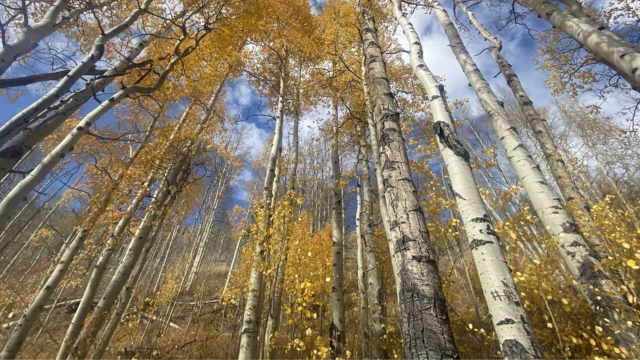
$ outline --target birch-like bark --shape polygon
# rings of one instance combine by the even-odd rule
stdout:
[[[57,286],[63,278],[80,248],[86,237],[84,231],[79,231],[75,238],[73,233],[61,257],[57,264],[55,269],[13,329],[0,353],[0,359],[15,359],[31,328],[44,308],[45,304],[49,299]]]
[[[363,18],[363,44],[372,92],[374,116],[378,131],[382,169],[382,178],[389,215],[391,235],[389,249],[397,281],[396,285],[400,309],[402,333],[404,340],[406,357],[419,359],[434,358],[459,358],[449,321],[447,306],[439,276],[435,251],[430,241],[426,221],[412,176],[405,143],[399,121],[399,114],[386,72],[386,67],[377,38],[377,31],[374,21],[366,7],[360,7]]]
[[[286,75],[285,62],[280,70],[279,88],[274,136],[267,164],[267,170],[265,176],[264,187],[261,204],[262,212],[262,221],[260,228],[261,239],[256,242],[252,269],[250,277],[249,293],[244,312],[240,341],[239,360],[251,360],[257,358],[257,344],[262,314],[262,305],[264,286],[264,265],[266,257],[266,246],[269,241],[268,232],[271,224],[271,203],[274,189],[272,187],[275,176],[282,139],[282,131],[284,116],[284,96]]]
[[[388,358],[383,348],[385,334],[384,301],[383,295],[382,280],[379,269],[374,242],[374,209],[371,191],[369,160],[369,149],[366,143],[366,138],[363,136],[361,149],[363,154],[364,163],[361,176],[363,205],[361,226],[363,230],[363,238],[365,249],[368,303],[370,315],[369,338],[369,346],[371,357],[375,359],[379,359]],[[363,135],[367,135],[364,131]]]
[[[614,283],[605,271],[596,256],[587,245],[583,237],[577,232],[575,224],[564,210],[559,199],[555,197],[550,187],[545,181],[542,173],[523,144],[516,130],[509,120],[501,103],[486,81],[465,47],[455,27],[446,11],[440,3],[433,1],[432,6],[450,42],[450,46],[476,93],[485,111],[488,115],[512,165],[527,194],[535,211],[551,237],[557,242],[557,248],[569,271],[578,284],[581,291],[608,336],[612,336],[616,341],[618,346],[623,346],[631,352],[637,337],[627,324],[627,320],[631,320],[635,318],[625,299],[619,293]],[[617,326],[619,331],[612,331],[611,326]]]
[[[367,128],[369,132],[376,183],[376,187],[378,191],[379,209],[384,231],[388,242],[391,242],[392,236],[390,228],[390,220],[386,202],[382,172],[382,167],[380,161],[380,148],[378,142],[378,136],[374,116],[374,111],[371,102],[369,85],[367,81],[367,75],[366,56],[363,52],[361,67],[361,78],[365,102],[367,122]],[[396,276],[397,272],[395,268],[395,264],[392,263],[396,284],[398,280]]]
[[[131,13],[126,20],[98,36],[94,42],[90,54],[85,57],[82,61],[61,80],[46,94],[29,106],[17,114],[4,124],[0,129],[0,145],[4,145],[10,137],[17,133],[16,129],[20,130],[25,128],[33,119],[33,117],[37,115],[64,96],[68,92],[78,79],[82,76],[98,62],[100,61],[105,51],[105,47],[108,41],[119,35],[130,27],[146,12],[153,0],[145,0],[142,4],[142,6]]]
[[[57,0],[47,11],[41,20],[33,25],[29,25],[21,32],[17,36],[13,42],[0,48],[0,76],[4,74],[19,57],[27,54],[35,48],[41,40],[48,36],[81,14],[92,9],[98,8],[100,6],[95,6],[73,9],[69,13],[58,20],[63,11],[70,9],[68,0]]]
[[[356,194],[356,212],[355,216],[356,228],[357,255],[357,277],[358,289],[360,300],[360,327],[362,359],[368,359],[371,357],[370,351],[369,316],[369,307],[366,286],[366,267],[364,259],[364,249],[362,229],[362,214],[361,179],[360,177],[357,181]],[[357,162],[360,163],[360,158]],[[357,168],[355,173],[358,173]]]
[[[470,21],[483,37],[493,45],[488,48],[490,53],[500,70],[518,103],[527,121],[530,125],[543,153],[551,173],[557,184],[569,211],[582,230],[586,231],[585,239],[591,248],[598,254],[601,259],[609,255],[607,249],[603,246],[602,242],[596,235],[593,223],[589,218],[590,210],[588,206],[583,200],[561,155],[546,125],[546,120],[542,118],[536,109],[517,76],[508,62],[501,54],[502,42],[482,25],[468,8],[461,3],[455,4],[466,13]]]
[[[605,26],[595,27],[589,24],[593,22],[587,22],[563,11],[548,0],[517,0],[518,3],[527,8],[576,41],[588,51],[597,56],[607,66],[617,73],[627,81],[635,91],[640,91],[640,48],[628,42],[612,36],[605,31]]]
[[[60,101],[60,106],[47,115],[40,123],[32,128],[27,127],[27,123],[19,124],[7,130],[6,140],[16,133],[17,135],[9,140],[0,152],[0,178],[4,176],[15,167],[20,160],[35,146],[52,133],[81,107],[85,103],[96,94],[104,90],[118,76],[124,73],[133,61],[160,32],[156,34],[147,36],[132,48],[100,77],[93,80],[87,84],[80,90],[68,96]]]
[[[272,338],[275,343],[275,336],[280,330],[280,322],[282,303],[282,294],[284,286],[285,272],[288,256],[288,240],[284,238],[284,247],[281,253],[279,261],[277,265],[273,291],[270,308],[265,329],[265,344],[264,359],[278,359],[278,350],[277,346],[272,346]],[[297,180],[297,172],[299,153],[299,133],[300,111],[300,89],[298,88],[293,120],[292,135],[292,144],[291,167],[288,174],[287,196],[289,196],[289,205],[294,212],[293,203]]]
[[[332,359],[341,358],[345,356],[345,348],[344,297],[343,242],[343,220],[341,178],[340,162],[338,144],[338,130],[339,126],[338,107],[337,102],[334,98],[332,106],[333,113],[331,157],[332,169],[332,177],[333,187],[331,219],[332,237],[332,274],[331,281],[332,285],[331,294],[331,323],[329,329],[329,335],[331,354]]]
[[[394,0],[393,14],[401,26],[410,45],[410,63],[414,73],[427,93],[430,100],[430,108],[433,118],[433,127],[438,143],[440,152],[448,172],[458,210],[465,228],[471,251],[477,268],[485,299],[504,357],[510,359],[540,358],[541,354],[538,348],[531,326],[502,251],[493,225],[486,210],[470,165],[470,155],[458,138],[455,126],[446,101],[444,86],[437,81],[423,59],[423,51],[420,39],[414,27],[402,11],[402,0]]]

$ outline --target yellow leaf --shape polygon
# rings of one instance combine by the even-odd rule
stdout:
[[[627,260],[626,264],[630,267],[634,267],[636,266],[636,262],[632,259],[628,259],[630,260]]]
[[[596,344],[595,340],[591,338],[592,339],[589,339],[590,344],[594,346],[596,345]]]
[[[549,328],[553,328],[553,327],[552,323],[547,323],[547,327]]]

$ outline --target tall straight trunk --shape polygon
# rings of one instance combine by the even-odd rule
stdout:
[[[364,259],[364,249],[362,229],[362,214],[361,177],[357,179],[356,196],[356,212],[355,217],[357,252],[357,275],[358,291],[360,299],[360,326],[362,358],[367,359],[371,358],[370,349],[369,316],[369,307],[366,286],[366,281],[367,271]],[[356,176],[358,176],[358,169],[356,169]],[[360,158],[357,163],[361,163]]]
[[[344,323],[345,319],[344,298],[343,241],[343,219],[341,175],[339,152],[338,145],[339,147],[338,130],[339,126],[338,107],[337,102],[334,98],[332,106],[334,118],[331,149],[332,179],[333,184],[332,193],[331,227],[332,229],[332,273],[331,282],[332,286],[331,293],[331,323],[329,329],[329,335],[331,354],[332,359],[341,358],[345,357],[345,330]]]
[[[267,234],[271,225],[271,203],[274,189],[272,188],[282,141],[282,131],[284,116],[284,96],[286,76],[286,63],[281,63],[275,130],[267,165],[267,170],[265,176],[264,187],[261,204],[262,212],[262,221],[260,225],[260,238],[256,243],[249,287],[249,295],[245,306],[240,341],[239,360],[257,359],[257,342],[260,331],[264,285],[264,264],[266,257],[266,246],[270,240]]]
[[[609,67],[627,81],[635,91],[640,91],[640,48],[628,42],[615,37],[604,31],[605,26],[595,27],[593,21],[586,22],[573,15],[566,13],[548,0],[516,0],[519,4],[527,8],[576,41],[588,51],[600,59],[602,63]]]
[[[410,62],[414,73],[421,83],[430,100],[430,109],[433,116],[433,127],[438,143],[440,152],[450,177],[454,197],[469,241],[469,245],[477,268],[485,299],[504,357],[510,359],[537,358],[541,357],[531,326],[502,251],[494,227],[486,210],[470,165],[470,155],[458,138],[454,122],[449,110],[443,85],[436,81],[423,59],[423,51],[420,39],[412,24],[403,13],[400,0],[394,0],[393,14],[400,24],[410,45]]]
[[[369,346],[371,357],[375,359],[379,359],[388,358],[383,348],[383,344],[385,336],[384,298],[382,284],[382,278],[380,274],[374,243],[374,209],[371,190],[369,160],[370,154],[368,144],[366,144],[366,132],[363,131],[362,146],[361,148],[364,161],[361,178],[362,188],[362,217],[361,224],[363,231],[363,236],[366,266],[368,303],[370,315],[369,338]]]
[[[477,20],[472,12],[460,2],[455,4],[466,13],[470,21],[483,37],[492,44],[489,51],[500,70],[518,103],[536,138],[541,148],[552,175],[555,180],[567,206],[567,210],[571,214],[582,230],[586,232],[585,239],[589,245],[602,259],[610,255],[595,232],[594,225],[589,217],[590,211],[588,205],[584,202],[560,153],[546,125],[546,121],[539,114],[511,66],[501,54],[502,44],[500,40],[492,34]]]
[[[412,176],[405,143],[399,121],[399,114],[386,72],[386,67],[377,38],[377,31],[374,20],[370,15],[366,7],[361,7],[363,19],[363,42],[374,107],[374,117],[377,129],[385,197],[389,214],[391,235],[389,248],[394,270],[400,310],[402,332],[405,344],[405,353],[408,358],[459,358],[450,325],[447,306],[439,276],[435,250],[431,244],[424,214]]]
[[[69,0],[57,0],[47,11],[39,22],[31,25],[27,25],[23,31],[18,34],[13,42],[4,45],[0,50],[0,76],[4,74],[19,57],[27,54],[37,47],[38,43],[43,39],[59,29],[81,14],[99,6],[85,7],[71,10],[70,4]],[[70,10],[68,14],[59,19],[57,18],[66,10]]]
[[[70,90],[77,80],[100,61],[105,52],[105,47],[108,42],[132,26],[142,15],[146,13],[153,0],[145,0],[141,5],[141,7],[135,10],[122,22],[98,36],[94,42],[90,52],[82,61],[61,80],[46,94],[6,122],[0,129],[0,145],[4,145],[10,137],[16,133],[16,129],[24,129],[33,119],[37,115],[61,98]]]
[[[45,304],[49,299],[57,286],[63,278],[80,248],[86,237],[84,232],[80,231],[77,235],[73,234],[69,237],[68,243],[64,246],[66,247],[55,268],[55,269],[15,326],[8,338],[0,354],[0,359],[15,359],[31,328],[44,308]]]
[[[0,152],[0,179],[17,166],[18,162],[28,154],[30,150],[53,132],[79,109],[84,104],[96,94],[104,90],[118,76],[124,73],[134,60],[146,47],[155,38],[150,34],[132,48],[100,77],[91,81],[80,90],[68,96],[60,101],[60,106],[48,114],[36,125],[32,128],[28,128],[26,124],[12,128],[7,138],[12,134],[18,134],[7,142],[5,147]],[[159,35],[161,31],[159,31],[154,35]]]
[[[284,244],[276,270],[272,299],[265,329],[265,344],[264,359],[278,359],[278,348],[271,343],[277,339],[273,336],[280,331],[280,322],[282,303],[282,294],[284,286],[285,272],[288,256],[288,239],[283,239]],[[299,133],[300,111],[300,90],[298,87],[296,98],[292,132],[291,167],[288,174],[287,197],[288,195],[289,205],[293,210],[297,179],[297,172],[299,153]]]
[[[445,10],[440,3],[434,2],[432,6],[447,35],[452,50],[491,121],[495,130],[518,177],[528,195],[532,205],[542,223],[546,227],[549,234],[557,243],[557,248],[585,298],[608,335],[616,339],[617,344],[631,351],[637,337],[629,327],[626,322],[635,318],[625,299],[618,292],[614,283],[605,271],[596,256],[590,249],[581,235],[576,231],[576,227],[572,220],[564,210],[558,198],[554,197],[552,190],[544,180],[543,174],[528,152],[514,127],[510,122],[502,105],[477,67]],[[619,331],[614,331],[611,326],[617,326]]]
[[[383,182],[382,169],[380,158],[380,147],[378,143],[378,136],[374,118],[373,107],[371,102],[369,85],[367,79],[367,73],[366,56],[363,51],[363,56],[361,66],[361,79],[365,101],[367,128],[369,132],[375,176],[376,183],[375,184],[378,191],[378,199],[379,209],[384,231],[388,242],[392,241],[392,235],[390,226],[391,222],[389,216],[385,194],[385,187]],[[395,264],[391,264],[394,266],[394,277],[396,273],[395,268]],[[399,281],[396,276],[396,283]]]

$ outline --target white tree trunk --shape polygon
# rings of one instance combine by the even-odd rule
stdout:
[[[332,198],[331,224],[332,232],[332,274],[331,281],[332,285],[331,294],[331,323],[329,329],[329,334],[331,354],[333,359],[345,357],[345,316],[344,301],[343,238],[343,222],[341,174],[339,152],[339,135],[338,130],[339,126],[338,107],[337,102],[334,98],[332,106],[333,108],[333,126],[331,152],[333,193]]]
[[[282,62],[280,71],[279,88],[277,107],[275,130],[268,160],[261,203],[262,213],[262,222],[260,226],[260,233],[262,238],[257,241],[255,246],[253,264],[250,279],[248,300],[245,305],[240,340],[239,360],[251,360],[257,358],[257,344],[262,314],[262,305],[264,286],[264,264],[266,257],[266,246],[269,240],[267,233],[270,227],[271,203],[273,191],[272,187],[275,175],[282,139],[282,132],[284,116],[285,70],[286,64]]]
[[[362,149],[364,162],[362,173],[362,191],[363,205],[361,225],[363,230],[363,237],[365,249],[368,303],[370,314],[370,332],[369,347],[372,358],[377,359],[389,358],[385,354],[383,348],[385,333],[384,302],[382,284],[374,243],[374,208],[371,191],[368,144],[366,144],[366,132],[363,131]]]
[[[357,255],[357,271],[358,289],[360,300],[360,326],[362,358],[367,359],[371,358],[369,339],[370,341],[369,326],[369,308],[366,285],[367,270],[364,259],[364,249],[362,229],[362,208],[361,185],[362,177],[357,179],[356,196],[356,212],[355,216],[356,228]],[[358,177],[358,170],[355,170]]]
[[[590,209],[584,201],[573,181],[564,161],[546,125],[546,120],[541,117],[525,91],[519,79],[508,62],[501,54],[502,45],[501,41],[484,27],[467,7],[460,3],[455,4],[464,11],[473,25],[487,41],[493,44],[488,50],[499,68],[518,103],[536,138],[544,155],[550,171],[569,209],[574,209],[574,218],[581,228],[589,234],[585,239],[591,248],[598,254],[601,259],[608,256],[608,252],[596,234],[594,227],[589,218]]]
[[[0,48],[0,76],[4,74],[19,57],[28,54],[37,46],[40,41],[83,13],[93,8],[99,8],[96,6],[86,7],[72,10],[65,16],[58,20],[58,18],[62,12],[69,9],[69,0],[57,0],[47,11],[39,22],[28,26],[21,32],[17,36],[13,42]]]
[[[533,160],[507,116],[502,105],[484,78],[467,50],[449,16],[440,3],[434,2],[432,6],[450,42],[450,46],[481,103],[487,113],[512,165],[526,192],[538,216],[550,235],[558,243],[557,248],[568,269],[578,284],[583,295],[602,324],[608,336],[614,337],[619,345],[631,350],[637,336],[628,328],[626,320],[634,318],[633,312],[617,290],[615,285],[606,273],[594,254],[587,245],[583,237],[577,233],[575,224],[564,210],[559,199],[555,197],[550,187],[545,181],[539,167]],[[607,324],[614,324],[618,326],[619,332],[614,333]]]
[[[391,238],[389,249],[397,281],[396,286],[399,301],[402,332],[405,344],[405,354],[407,358],[457,358],[458,354],[449,321],[447,305],[440,281],[435,251],[430,241],[426,221],[412,176],[406,147],[399,121],[399,114],[387,75],[381,49],[377,40],[377,28],[366,7],[360,7],[363,18],[363,44],[371,87],[374,107],[374,117],[378,131],[383,184],[390,222]]]
[[[535,13],[540,17],[546,20],[555,27],[581,44],[585,49],[604,61],[604,63],[630,83],[631,87],[636,91],[640,91],[640,49],[628,42],[619,40],[619,38],[613,37],[607,33],[602,31],[605,27],[599,28],[590,26],[590,24],[576,17],[566,13],[557,6],[546,0],[517,0],[519,4],[523,5]]]
[[[441,154],[449,174],[456,203],[470,243],[470,248],[475,261],[486,302],[504,357],[508,359],[540,358],[541,354],[534,336],[532,328],[501,249],[496,233],[485,208],[471,168],[469,154],[458,138],[455,126],[446,101],[444,86],[437,81],[422,58],[423,52],[420,39],[413,26],[402,11],[401,0],[394,0],[393,14],[402,27],[410,47],[410,62],[414,73],[421,83],[430,100],[430,108],[433,118],[433,126]]]

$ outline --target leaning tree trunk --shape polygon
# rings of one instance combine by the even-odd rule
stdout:
[[[379,135],[380,157],[385,196],[389,214],[391,238],[388,244],[397,282],[396,286],[400,308],[402,330],[407,358],[459,358],[450,325],[447,306],[439,276],[435,250],[431,244],[424,214],[412,176],[404,138],[400,127],[399,114],[386,72],[386,68],[377,39],[377,30],[373,19],[365,7],[361,7],[363,18],[363,43],[371,86],[374,109],[374,117]]]
[[[55,289],[63,278],[70,266],[75,256],[80,249],[86,237],[86,233],[82,230],[75,236],[71,235],[64,251],[57,264],[55,269],[13,329],[0,353],[0,359],[15,359],[17,354],[25,340],[29,331],[37,319]]]
[[[37,167],[33,170],[19,183],[18,183],[0,203],[0,232],[5,229],[12,213],[20,202],[26,200],[28,195],[65,156],[72,151],[74,146],[83,136],[89,132],[89,128],[106,113],[122,100],[133,94],[151,94],[157,90],[162,86],[173,69],[181,60],[195,50],[197,44],[203,37],[199,37],[194,45],[175,55],[153,85],[149,86],[143,86],[138,84],[125,87],[118,91],[110,98],[101,103],[98,107],[85,116],[71,132],[39,163]],[[184,34],[180,41],[185,41]],[[201,124],[198,126],[205,126]]]
[[[105,47],[108,41],[109,41],[131,27],[147,10],[153,0],[145,0],[140,7],[131,13],[127,19],[98,36],[94,42],[91,52],[68,74],[52,88],[49,92],[17,114],[5,123],[0,129],[0,145],[4,145],[10,137],[16,134],[16,130],[24,129],[33,119],[37,115],[64,96],[83,75],[100,61],[105,52]]]
[[[504,357],[510,359],[537,358],[541,357],[533,331],[512,277],[495,231],[485,207],[470,165],[470,155],[457,137],[455,125],[446,102],[444,86],[437,81],[422,58],[423,52],[420,39],[412,24],[402,12],[401,0],[394,0],[393,14],[400,24],[410,45],[410,62],[414,73],[421,83],[430,100],[430,107],[433,118],[433,127],[438,143],[440,152],[447,169],[458,209],[470,244],[470,248],[477,268],[485,299]]]
[[[134,291],[144,268],[146,264],[151,250],[162,228],[168,212],[180,191],[176,191],[170,197],[163,206],[162,210],[162,214],[159,221],[154,225],[155,229],[150,236],[150,239],[145,247],[137,264],[125,287],[120,299],[100,338],[92,355],[92,359],[102,359],[105,351],[110,341],[133,297]]]
[[[560,153],[546,125],[546,121],[539,114],[511,66],[501,54],[502,44],[500,40],[492,34],[477,20],[472,12],[460,2],[455,4],[466,13],[470,21],[483,37],[492,44],[489,51],[500,70],[518,103],[527,121],[530,125],[545,157],[551,173],[557,184],[569,211],[578,224],[589,246],[598,254],[601,259],[609,255],[608,251],[597,235],[592,222],[589,217],[590,211],[588,205],[584,202]]]
[[[111,311],[116,298],[130,277],[135,265],[140,257],[141,252],[147,241],[155,223],[160,215],[159,211],[164,203],[170,196],[171,191],[175,190],[178,178],[182,172],[188,170],[188,161],[193,154],[198,136],[204,131],[213,113],[215,104],[219,96],[221,86],[219,86],[208,101],[200,122],[194,132],[196,139],[187,142],[174,166],[167,173],[163,178],[162,182],[154,194],[144,217],[131,240],[124,257],[117,269],[112,279],[93,312],[89,321],[78,337],[71,350],[70,358],[84,358],[106,319],[107,314]],[[223,84],[229,72],[224,75],[221,85]]]
[[[616,339],[617,344],[631,351],[637,337],[627,324],[627,320],[635,320],[634,312],[618,291],[594,253],[590,249],[581,235],[576,231],[576,227],[546,182],[540,169],[528,152],[514,127],[510,122],[502,105],[482,75],[465,46],[449,16],[440,3],[434,2],[432,6],[450,42],[450,46],[481,103],[487,113],[512,165],[526,192],[538,216],[550,235],[557,243],[557,249],[572,275],[579,285],[580,290],[604,328],[607,335]],[[617,327],[617,332],[612,328]]]
[[[566,13],[548,0],[516,0],[520,4],[526,7],[583,46],[586,50],[595,55],[606,65],[626,80],[635,91],[640,91],[640,48],[626,41],[622,41],[604,32],[605,26],[598,27],[590,26],[590,22],[586,22],[570,14]]]
[[[49,113],[36,125],[32,128],[24,128],[27,124],[11,129],[11,134],[18,134],[10,140],[0,152],[0,178],[4,177],[10,171],[15,168],[19,161],[27,155],[31,149],[52,133],[96,94],[104,90],[118,76],[124,73],[125,71],[154,38],[155,35],[160,35],[160,31],[146,37],[132,48],[100,77],[91,81],[80,90],[60,100],[58,107]]]
[[[264,188],[261,204],[262,212],[262,221],[260,225],[260,233],[262,237],[256,243],[249,287],[249,295],[245,307],[240,342],[239,360],[257,359],[257,342],[260,329],[264,283],[264,265],[266,253],[266,246],[269,240],[267,234],[270,226],[271,206],[273,191],[272,187],[275,175],[282,138],[282,131],[284,116],[284,96],[286,75],[285,70],[286,63],[282,63],[280,73],[276,121],[274,136],[267,164],[267,170],[265,175]]]
[[[331,281],[332,285],[331,296],[331,323],[329,329],[329,335],[331,354],[332,359],[341,358],[345,357],[345,328],[344,289],[343,230],[343,224],[342,193],[340,164],[338,144],[338,130],[339,126],[338,107],[336,100],[334,99],[332,104],[334,121],[331,147],[332,179],[333,184],[332,193],[331,229],[332,231],[332,274]]]
[[[37,47],[38,43],[43,39],[56,31],[60,28],[69,23],[69,21],[90,10],[95,6],[74,9],[58,20],[63,11],[70,10],[70,4],[69,0],[57,0],[47,11],[40,21],[27,27],[17,35],[14,41],[0,48],[0,76],[4,74],[19,57],[27,54]]]

